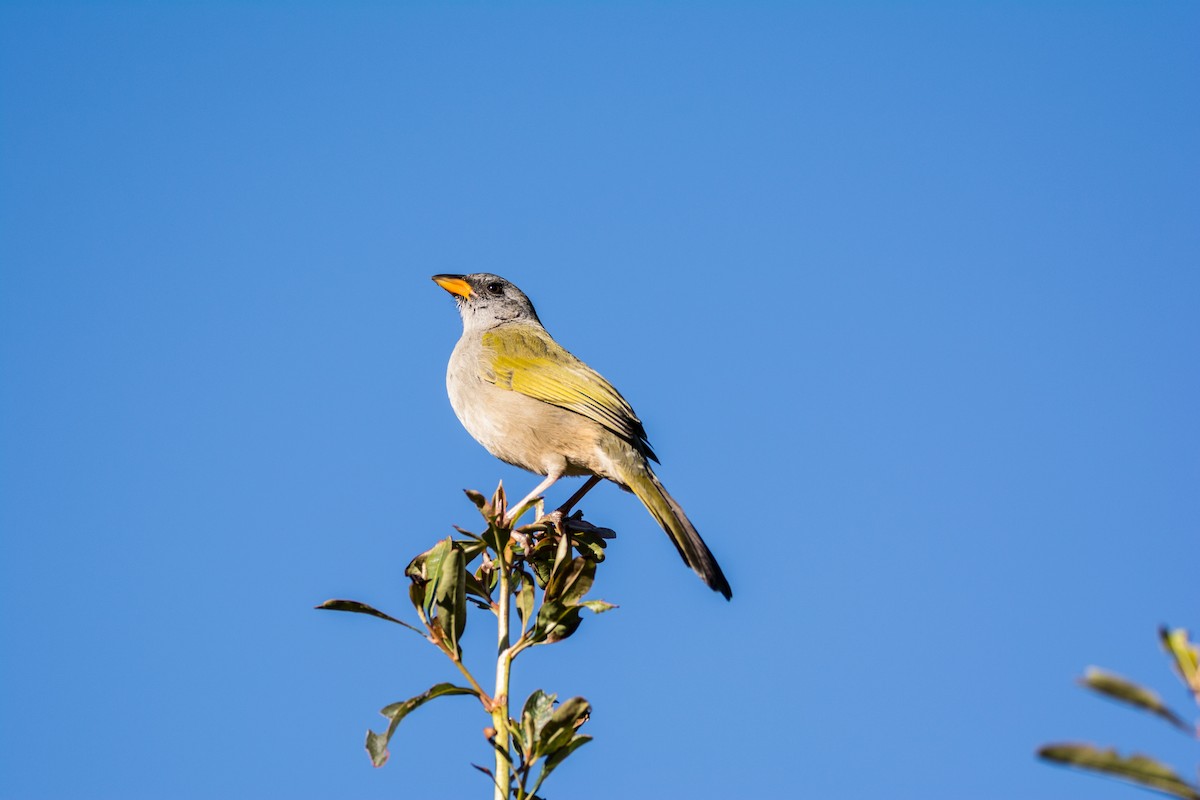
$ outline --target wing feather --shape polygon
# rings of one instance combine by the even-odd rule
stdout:
[[[658,461],[648,443],[643,425],[627,401],[599,374],[558,344],[541,327],[525,324],[515,324],[484,333],[481,378],[493,384],[579,414],[599,424],[628,442],[652,460]]]

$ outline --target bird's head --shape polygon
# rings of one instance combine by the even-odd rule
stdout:
[[[432,280],[452,295],[462,316],[465,329],[487,329],[503,323],[518,320],[540,323],[534,307],[526,295],[517,287],[503,278],[490,273],[478,273],[466,275],[441,274],[432,276]]]

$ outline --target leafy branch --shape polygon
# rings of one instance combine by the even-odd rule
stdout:
[[[1200,786],[1185,780],[1170,767],[1149,756],[1136,753],[1125,757],[1112,748],[1104,749],[1089,744],[1071,743],[1058,743],[1040,747],[1037,756],[1049,762],[1095,772],[1127,781],[1158,792],[1187,800],[1200,800]],[[1156,692],[1108,671],[1090,666],[1078,683],[1104,697],[1156,717],[1192,738],[1200,740],[1200,724],[1189,723],[1178,713],[1169,708]],[[1189,640],[1187,630],[1162,627],[1159,631],[1160,642],[1172,660],[1175,671],[1196,702],[1200,706],[1200,648]]]
[[[468,685],[441,683],[407,700],[386,706],[381,712],[390,721],[384,733],[367,733],[366,748],[374,766],[382,766],[389,758],[388,746],[400,722],[412,711],[439,696],[474,695],[492,720],[485,732],[495,754],[495,768],[475,767],[493,780],[496,800],[535,800],[543,781],[572,753],[592,738],[576,732],[590,717],[590,703],[578,696],[556,704],[557,696],[538,689],[524,702],[519,720],[510,716],[509,685],[513,661],[527,648],[564,641],[577,631],[586,609],[597,614],[615,607],[601,600],[587,599],[612,531],[586,523],[579,512],[569,518],[558,512],[538,518],[532,525],[515,526],[524,508],[511,517],[502,484],[489,500],[476,491],[465,491],[487,524],[481,534],[455,528],[461,536],[445,538],[412,560],[404,572],[410,581],[409,596],[420,624],[411,624],[358,601],[333,599],[316,608],[363,614],[386,620],[414,632],[439,649],[453,664]],[[462,640],[470,609],[490,612],[496,619],[497,643],[494,689],[490,695],[463,661]],[[515,604],[518,624],[512,624],[511,609]]]

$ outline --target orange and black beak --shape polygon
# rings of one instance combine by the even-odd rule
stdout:
[[[449,293],[465,299],[470,297],[472,293],[472,289],[462,275],[441,274],[432,276],[432,280]]]

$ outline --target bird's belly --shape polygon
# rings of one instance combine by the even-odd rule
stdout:
[[[573,412],[534,399],[515,391],[500,388],[473,375],[461,376],[451,370],[447,376],[447,388],[453,410],[467,431],[494,456],[506,462],[538,474],[546,475],[555,472],[566,475],[602,474],[606,472],[605,456],[598,444],[603,430],[593,422]]]

